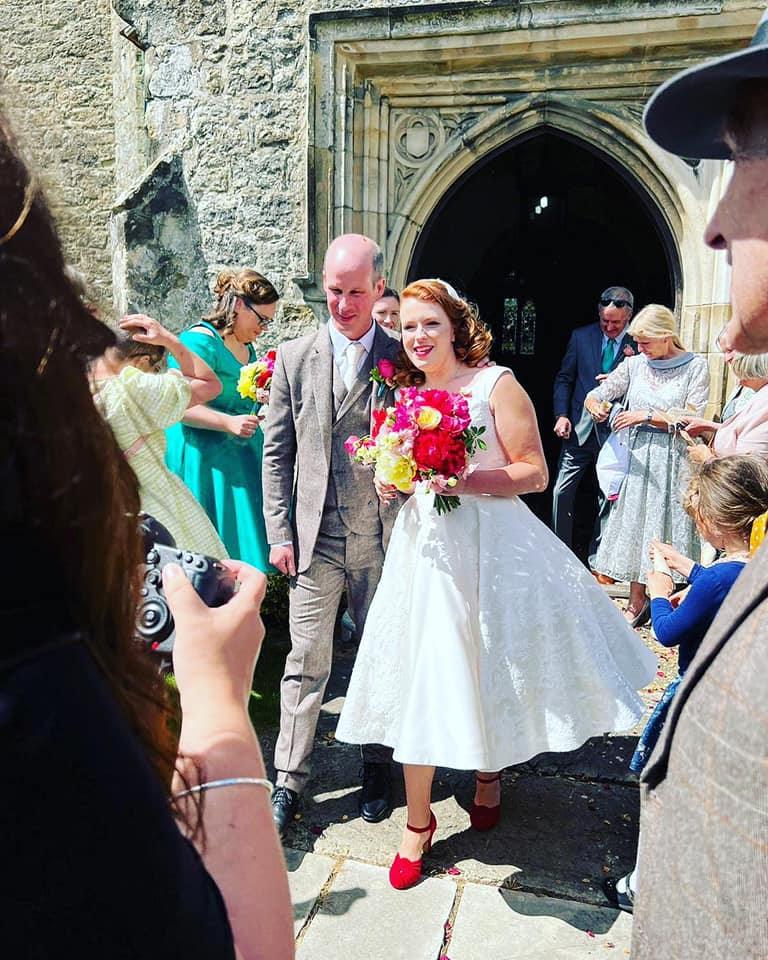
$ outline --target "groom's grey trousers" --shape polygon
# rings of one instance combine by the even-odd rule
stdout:
[[[291,651],[288,655],[281,690],[281,727],[275,751],[276,782],[300,793],[310,773],[310,757],[321,704],[331,668],[334,626],[342,594],[346,590],[350,612],[355,623],[358,638],[362,636],[368,610],[380,577],[384,557],[380,533],[370,535],[348,532],[343,536],[333,536],[321,532],[318,536],[310,566],[296,577],[291,585],[290,612]],[[389,761],[392,750],[378,745],[364,745],[362,751],[364,761]]]

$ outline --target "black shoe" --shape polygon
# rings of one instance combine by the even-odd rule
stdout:
[[[617,889],[618,878],[612,877],[606,877],[602,883],[602,888],[605,895],[609,902],[616,908],[633,914],[634,897],[628,884],[625,887],[625,891],[619,892]]]
[[[273,819],[277,829],[278,835],[282,838],[288,825],[292,822],[299,807],[299,795],[288,787],[278,786],[274,791],[271,802]]]
[[[386,818],[392,810],[392,806],[390,793],[391,777],[390,762],[364,762],[362,786],[360,801],[360,815],[366,822],[373,823],[379,822]]]

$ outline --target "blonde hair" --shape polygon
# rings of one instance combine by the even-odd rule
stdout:
[[[628,330],[628,335],[635,339],[643,339],[652,340],[670,337],[675,346],[681,349],[685,349],[677,333],[674,313],[667,307],[657,304],[648,304],[634,316]]]
[[[719,458],[713,458],[698,466],[691,478],[684,497],[683,506],[692,519],[714,526],[723,532],[734,532],[748,539],[754,519],[768,511],[768,460],[758,455],[735,455]]]
[[[479,318],[479,313],[475,305],[458,296],[453,288],[441,280],[429,279],[415,281],[407,286],[401,293],[401,302],[410,298],[437,304],[444,310],[453,327],[455,339],[453,345],[455,357],[469,366],[476,366],[479,361],[488,356],[491,347],[492,337],[486,326]],[[401,386],[419,386],[425,382],[425,375],[412,364],[405,351],[401,349],[396,361],[395,381]]]
[[[247,268],[243,268],[239,270],[225,269],[217,275],[214,292],[217,298],[217,303],[212,313],[202,318],[223,333],[231,333],[235,325],[237,299],[242,298],[253,304],[271,304],[277,302],[279,295],[270,281],[257,271]]]
[[[735,377],[740,380],[768,380],[768,353],[750,354],[737,353],[732,361],[731,368]]]

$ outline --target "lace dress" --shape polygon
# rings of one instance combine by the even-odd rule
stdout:
[[[629,429],[629,471],[624,481],[617,501],[612,507],[594,562],[594,569],[619,581],[645,582],[650,567],[649,550],[652,539],[658,539],[671,544],[685,555],[696,561],[700,559],[701,542],[692,519],[683,511],[682,498],[690,473],[685,441],[665,430],[641,425]],[[603,402],[625,396],[627,410],[688,410],[699,415],[703,412],[709,393],[709,371],[705,359],[695,355],[687,364],[669,369],[657,369],[650,366],[643,355],[627,359],[597,388],[587,395]],[[680,582],[683,578],[674,573],[674,578]]]
[[[574,750],[592,735],[631,728],[645,710],[637,692],[654,674],[657,661],[576,557],[519,499],[463,494],[461,507],[440,518],[433,507],[433,494],[414,494],[398,512],[378,589],[371,606],[336,735],[343,742],[389,744],[400,762],[494,771],[544,752]],[[474,425],[486,427],[487,449],[476,456],[477,470],[497,468],[508,462],[497,436],[489,404],[490,393],[506,368],[492,367],[479,371],[471,385],[470,409]]]

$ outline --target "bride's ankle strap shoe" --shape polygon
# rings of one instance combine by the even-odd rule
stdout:
[[[397,854],[390,868],[389,877],[391,885],[396,889],[406,889],[416,884],[420,878],[422,870],[422,857],[415,861],[411,861]],[[422,854],[430,853],[432,841],[437,824],[435,816],[431,812],[429,824],[425,827],[415,827],[410,824],[406,824],[406,829],[416,834],[429,833],[423,845]]]
[[[470,819],[471,825],[476,831],[483,832],[489,830],[496,826],[500,818],[500,803],[492,807],[481,805],[473,802],[470,811]],[[476,773],[476,778],[477,782],[485,784],[499,782],[501,779],[501,771],[486,777]]]

